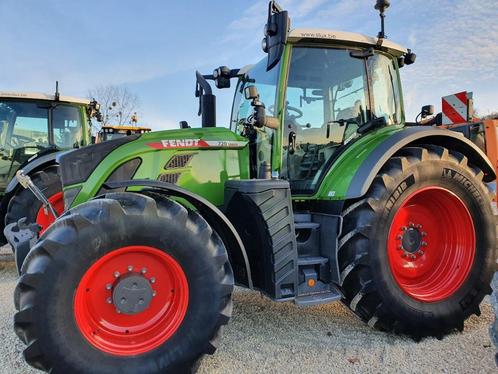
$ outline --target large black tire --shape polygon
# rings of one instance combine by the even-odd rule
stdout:
[[[15,304],[18,311],[15,316],[15,330],[19,338],[28,346],[24,351],[24,357],[29,364],[37,368],[54,373],[123,373],[158,373],[171,372],[178,373],[195,371],[201,357],[205,354],[212,354],[216,350],[222,326],[228,323],[232,312],[232,294],[234,281],[226,250],[220,238],[200,215],[164,197],[134,193],[112,193],[83,204],[65,213],[47,230],[25,260],[15,294]],[[88,269],[104,256],[120,248],[133,245],[150,246],[158,249],[175,259],[182,269],[188,282],[188,305],[185,316],[175,333],[158,347],[141,354],[122,356],[113,355],[96,348],[83,336],[75,320],[73,301],[79,284]]]
[[[426,145],[428,146],[405,148],[389,160],[374,180],[367,194],[361,200],[348,202],[343,212],[344,225],[339,244],[339,260],[344,303],[365,322],[378,329],[409,335],[416,340],[426,336],[441,337],[455,329],[463,330],[465,320],[472,314],[480,314],[479,305],[485,295],[490,293],[490,283],[495,265],[495,228],[489,195],[482,181],[483,172],[467,164],[467,158],[457,152],[449,151],[443,147]],[[390,265],[387,251],[389,231],[397,210],[410,195],[429,186],[438,186],[454,193],[467,207],[475,228],[475,255],[468,274],[456,291],[448,297],[434,302],[425,302],[410,296],[397,283]],[[440,230],[444,230],[452,222],[440,222]]]
[[[26,217],[26,223],[36,223],[38,213],[42,207],[42,203],[34,195],[30,190],[19,187],[8,203],[7,212],[5,216],[5,226],[11,223],[17,222],[22,218]],[[58,174],[58,165],[50,165],[44,169],[35,173],[30,176],[33,182],[44,194],[48,198],[62,192],[62,186],[60,178]],[[61,200],[61,206],[63,203]]]

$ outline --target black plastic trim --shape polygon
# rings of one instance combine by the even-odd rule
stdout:
[[[473,165],[477,166],[483,170],[485,182],[493,181],[496,177],[494,169],[490,161],[478,146],[466,138],[460,133],[444,129],[431,127],[416,126],[405,128],[389,137],[374,150],[362,164],[355,174],[352,180],[346,196],[347,199],[362,197],[368,190],[375,177],[386,162],[398,151],[405,146],[427,144],[433,144],[443,146],[449,149],[458,151],[465,155]]]
[[[112,190],[121,188],[134,187],[149,187],[160,193],[165,193],[170,196],[182,198],[186,200],[196,208],[212,227],[223,239],[228,248],[239,250],[242,255],[244,260],[247,279],[247,287],[253,290],[253,283],[249,261],[244,245],[240,237],[235,228],[225,215],[214,205],[204,198],[180,187],[165,182],[143,179],[107,182],[103,186],[107,189]]]
[[[63,186],[68,186],[86,181],[91,174],[103,159],[114,150],[122,145],[138,139],[140,135],[136,134],[92,145],[69,152],[65,152],[58,157],[58,161],[60,164],[60,173]]]
[[[25,170],[24,171],[27,176],[34,171],[38,170],[43,166],[56,163],[56,158],[58,154],[58,150],[54,149],[53,153],[45,153],[42,155],[35,158],[30,159],[27,163],[23,164],[19,169]],[[6,190],[5,194],[8,194],[16,189],[19,184],[15,176],[9,183]]]

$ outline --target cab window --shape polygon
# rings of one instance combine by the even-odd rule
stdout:
[[[340,147],[357,136],[356,130],[369,119],[368,84],[364,60],[351,57],[349,50],[325,48],[293,47],[286,93],[286,103],[284,117],[284,151],[282,176],[290,181],[293,193],[309,193],[314,190],[329,161]]]

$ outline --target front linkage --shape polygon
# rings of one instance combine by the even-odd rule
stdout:
[[[13,248],[15,254],[16,266],[20,275],[21,271],[21,268],[24,261],[32,246],[37,242],[39,234],[41,230],[41,226],[36,223],[27,223],[25,216],[18,221],[7,225],[4,230],[4,235]],[[50,212],[53,216],[57,218],[58,214],[45,195],[33,182],[29,176],[25,174],[23,170],[18,170],[15,177],[21,186],[26,189],[29,189],[33,194],[41,203],[46,213]]]

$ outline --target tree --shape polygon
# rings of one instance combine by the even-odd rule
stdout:
[[[128,125],[133,124],[132,117],[136,117],[136,112],[139,106],[139,99],[137,95],[129,91],[126,87],[114,85],[107,85],[105,86],[99,86],[89,91],[88,95],[90,99],[96,99],[100,105],[100,109],[103,121],[99,124],[95,123],[93,125],[93,131],[98,132],[101,126],[108,125]]]

